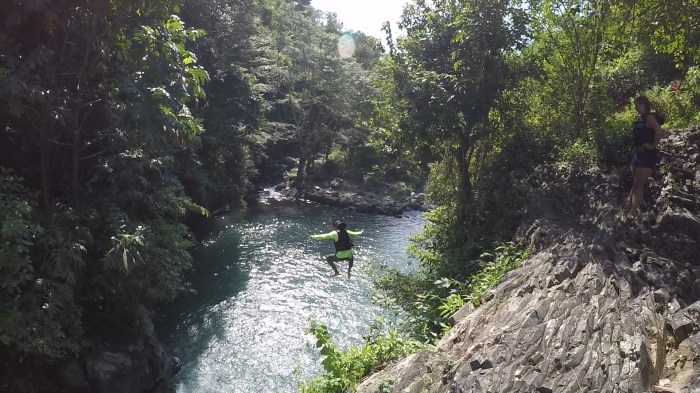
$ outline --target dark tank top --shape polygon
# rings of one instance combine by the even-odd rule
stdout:
[[[334,242],[336,252],[343,251],[351,250],[353,248],[353,244],[346,229],[342,229],[337,231],[338,235],[338,240]]]
[[[653,143],[654,139],[654,131],[646,125],[645,120],[647,115],[642,115],[637,118],[633,124],[633,147],[637,147],[646,143]]]

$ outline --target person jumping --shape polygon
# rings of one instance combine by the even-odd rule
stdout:
[[[363,231],[356,232],[347,230],[347,226],[344,222],[334,221],[333,224],[333,231],[328,233],[309,236],[313,240],[334,240],[335,254],[326,257],[326,262],[330,265],[334,272],[334,276],[340,275],[335,262],[343,260],[349,260],[348,271],[348,280],[351,276],[351,270],[354,262],[353,253],[353,248],[354,246],[351,237],[356,237],[362,235]]]

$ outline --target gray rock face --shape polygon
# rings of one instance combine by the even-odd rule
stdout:
[[[157,386],[177,373],[180,368],[178,359],[166,353],[160,344],[152,340],[147,340],[144,345],[132,345],[125,351],[110,351],[104,350],[88,355],[85,360],[85,366],[87,373],[87,378],[94,391],[100,393],[149,392],[154,390]]]
[[[59,367],[57,386],[52,391],[82,393],[138,393],[167,391],[164,383],[174,376],[180,369],[179,359],[169,354],[153,334],[154,326],[147,309],[139,305],[136,310],[136,326],[142,330],[143,335],[138,337],[130,338],[128,342],[107,340],[91,352],[84,354],[82,358],[71,359]]]
[[[65,387],[75,392],[89,392],[92,390],[87,378],[85,370],[82,363],[75,359],[73,359],[66,364],[61,371],[61,374]]]
[[[483,297],[488,301],[477,309],[467,305],[452,317],[453,329],[431,350],[425,350],[400,361],[371,376],[360,385],[358,392],[375,393],[383,382],[391,380],[393,392],[448,392],[453,393],[506,392],[575,393],[584,392],[637,393],[657,391],[687,393],[700,393],[700,274],[700,184],[696,183],[700,165],[693,155],[697,154],[700,132],[679,132],[671,133],[662,143],[664,170],[652,180],[640,223],[624,223],[620,214],[630,185],[627,172],[618,174],[596,171],[574,176],[552,168],[539,172],[526,182],[530,189],[530,203],[519,236],[530,243],[534,253],[522,267],[508,274],[503,282]]]

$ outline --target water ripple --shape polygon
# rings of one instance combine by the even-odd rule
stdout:
[[[302,205],[273,205],[250,211],[243,215],[217,219],[196,254],[196,272],[190,277],[196,293],[181,297],[168,311],[166,319],[158,331],[181,359],[184,367],[173,383],[178,393],[244,393],[295,392],[300,382],[320,372],[319,356],[306,332],[310,318],[326,323],[337,341],[346,345],[360,342],[375,315],[383,311],[370,302],[371,279],[386,265],[406,271],[414,268],[416,262],[409,259],[405,251],[409,236],[421,230],[422,223],[417,215],[402,219],[359,214],[306,204]],[[315,242],[308,240],[306,231],[327,232],[332,219],[343,217],[352,229],[365,229],[365,235],[355,241],[356,255],[352,281],[344,276],[348,265],[340,261],[339,268],[343,274],[339,277],[330,277],[330,269],[323,260],[323,256],[332,253],[332,242]]]

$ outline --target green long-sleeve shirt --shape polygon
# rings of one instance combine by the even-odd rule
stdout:
[[[333,231],[328,233],[316,235],[311,235],[311,240],[332,240],[337,243],[338,239],[338,231]],[[340,259],[347,259],[353,256],[353,250],[344,250],[336,252],[336,257]],[[348,234],[351,238],[359,236],[363,234],[363,231],[353,231],[347,230]]]

